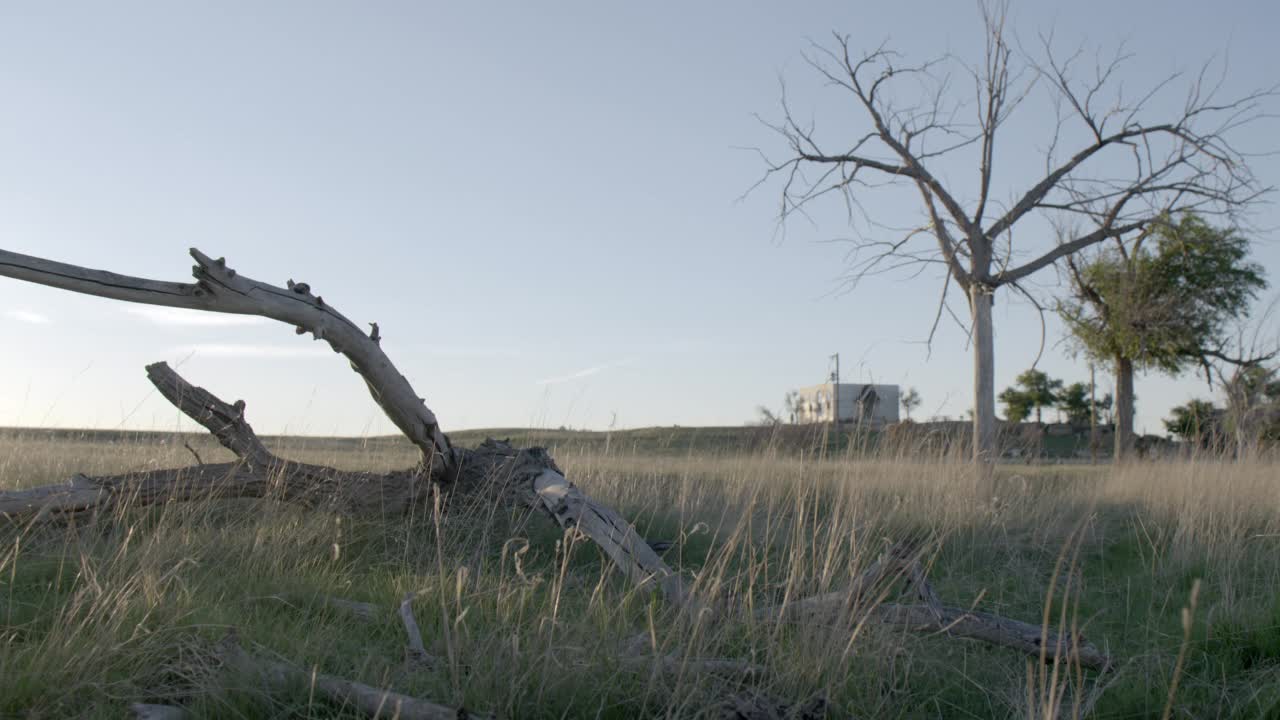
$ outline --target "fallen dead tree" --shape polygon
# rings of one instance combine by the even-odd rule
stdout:
[[[787,605],[756,611],[755,619],[777,621],[812,621],[835,617],[846,617],[855,622],[870,622],[920,633],[934,634],[957,639],[970,639],[1017,650],[1048,663],[1075,664],[1102,672],[1112,667],[1112,659],[1077,632],[1072,633],[1003,617],[992,613],[943,605],[924,574],[918,558],[898,544],[859,575],[848,590],[802,599]],[[891,596],[892,585],[903,581],[920,604],[906,604]]]
[[[153,305],[266,317],[293,325],[297,334],[310,333],[347,359],[366,384],[375,401],[422,454],[418,467],[390,474],[351,473],[284,460],[267,451],[245,419],[243,400],[230,404],[184,380],[162,362],[148,366],[148,378],[167,399],[210,432],[239,459],[238,463],[94,478],[78,475],[69,484],[0,493],[0,514],[16,521],[52,514],[101,510],[126,500],[137,505],[221,494],[255,498],[276,491],[282,498],[312,504],[329,504],[348,511],[396,513],[428,497],[434,488],[446,494],[466,494],[543,510],[564,528],[574,527],[593,541],[636,583],[656,582],[670,602],[682,606],[692,601],[685,584],[619,514],[593,500],[567,480],[543,448],[519,449],[491,440],[474,449],[455,449],[439,427],[435,415],[381,349],[377,323],[367,335],[304,284],[289,280],[285,288],[246,278],[225,264],[193,249],[195,283],[162,282],[76,266],[0,250],[0,275],[91,295]]]
[[[64,484],[0,493],[0,517],[20,524],[155,503],[222,497],[265,497],[357,514],[400,514],[438,494],[448,499],[532,509],[594,541],[633,584],[656,588],[677,611],[726,618],[727,599],[697,597],[681,574],[670,567],[620,514],[590,497],[568,480],[544,448],[519,448],[491,439],[472,449],[453,446],[432,411],[380,348],[380,329],[375,322],[367,334],[312,291],[308,285],[290,280],[284,288],[244,277],[230,267],[193,249],[195,283],[164,282],[115,274],[0,250],[0,275],[76,292],[131,302],[207,311],[263,316],[293,325],[297,334],[309,333],[347,359],[381,409],[421,452],[417,466],[392,473],[351,472],[278,458],[259,440],[246,419],[244,401],[229,403],[188,382],[162,362],[147,366],[148,378],[164,397],[207,430],[238,459],[234,462],[97,477],[77,475]],[[993,615],[942,606],[917,564],[891,551],[843,592],[794,600],[780,608],[767,609],[759,616],[781,621],[790,616],[825,612],[868,599],[867,590],[889,576],[907,580],[922,605],[871,603],[860,621],[978,640],[1104,670],[1111,661],[1083,640]],[[700,660],[692,665],[756,675],[760,669],[734,660]],[[410,629],[411,654],[424,655],[425,650]],[[676,656],[657,656],[663,666],[677,662]]]
[[[218,652],[224,668],[262,686],[268,693],[283,692],[299,687],[311,689],[320,696],[336,704],[352,707],[362,714],[371,717],[399,718],[403,720],[482,720],[493,717],[413,697],[339,677],[305,669],[290,663],[266,658],[246,652],[232,635],[221,643]]]

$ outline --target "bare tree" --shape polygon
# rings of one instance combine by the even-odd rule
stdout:
[[[907,421],[911,422],[911,415],[914,410],[920,406],[922,399],[916,388],[911,387],[900,397],[900,403],[904,412]]]
[[[852,101],[861,129],[841,123],[835,139],[819,132],[816,121],[799,121],[784,90],[781,121],[766,123],[786,142],[786,154],[762,152],[768,167],[759,184],[774,181],[781,186],[780,226],[828,195],[842,198],[849,223],[860,219],[871,229],[855,237],[848,280],[852,284],[871,274],[933,264],[945,269],[938,310],[928,337],[931,343],[953,282],[966,296],[974,358],[974,462],[985,469],[994,461],[995,409],[992,304],[996,290],[1005,286],[1036,302],[1023,283],[1030,275],[1094,243],[1140,234],[1155,218],[1185,211],[1213,214],[1236,212],[1267,191],[1250,173],[1247,154],[1232,143],[1241,128],[1266,117],[1261,105],[1275,94],[1269,89],[1223,99],[1224,76],[1210,77],[1210,63],[1188,78],[1176,72],[1134,95],[1119,79],[1132,57],[1122,49],[1109,56],[1059,51],[1051,34],[1039,36],[1031,50],[1015,44],[1006,28],[1007,4],[981,5],[984,47],[981,63],[972,66],[950,55],[913,65],[885,46],[860,55],[851,49],[849,36],[836,34],[831,46],[815,45],[805,60],[830,87]],[[1007,147],[1009,119],[1032,98],[1045,99],[1052,114],[1043,129],[1040,179],[1002,201],[997,192],[997,148],[1017,163],[1034,150]],[[867,208],[872,194],[888,186],[918,196],[922,222],[915,227],[893,228]],[[1037,247],[1014,235],[1056,237],[1049,229],[1074,223],[1089,228]],[[975,170],[973,181],[949,179],[968,166]]]
[[[1257,451],[1264,442],[1280,441],[1280,369],[1272,365],[1280,354],[1280,295],[1268,303],[1257,318],[1251,322],[1240,321],[1234,336],[1213,347],[1203,349],[1199,358],[1207,381],[1211,386],[1215,379],[1220,383],[1226,399],[1224,432],[1228,432],[1238,458],[1244,458]]]

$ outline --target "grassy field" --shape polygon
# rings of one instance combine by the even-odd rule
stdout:
[[[770,625],[742,617],[716,624],[674,617],[655,595],[629,587],[592,545],[563,534],[542,518],[429,508],[395,519],[352,519],[266,501],[241,500],[127,509],[69,523],[28,527],[0,525],[0,717],[126,717],[132,701],[178,704],[202,718],[352,718],[351,710],[324,703],[303,683],[292,692],[272,692],[219,666],[216,644],[232,629],[256,653],[435,701],[512,718],[716,717],[723,699],[753,693],[795,703],[825,699],[831,717],[886,718],[1161,717],[1177,677],[1171,717],[1280,718],[1280,464],[1205,460],[1122,466],[1004,466],[995,481],[977,481],[958,458],[947,455],[828,453],[829,444],[780,444],[755,437],[726,440],[711,429],[682,444],[661,431],[604,436],[497,431],[492,434],[549,444],[571,480],[633,520],[647,538],[676,540],[666,559],[689,577],[700,594],[762,604],[840,589],[893,539],[933,538],[930,577],[944,600],[1032,622],[1065,616],[1119,661],[1112,674],[1052,672],[1014,651],[956,639],[846,624]],[[0,431],[0,488],[60,482],[76,472],[96,474],[191,463],[185,442],[207,462],[231,458],[204,436]],[[415,452],[400,440],[273,439],[269,443],[284,456],[350,468],[386,469],[411,465]],[[746,682],[674,666],[620,661],[617,646],[643,631],[664,655],[745,659],[765,668]],[[414,607],[435,665],[405,663],[405,634],[395,610],[404,594],[417,591]],[[324,595],[372,603],[386,610],[367,623],[323,603]],[[461,433],[455,439],[472,444],[483,435]]]

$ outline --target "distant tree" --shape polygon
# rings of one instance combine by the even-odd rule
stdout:
[[[1077,382],[1065,387],[1058,395],[1057,407],[1066,417],[1068,422],[1073,425],[1087,425],[1090,420],[1090,407],[1089,386],[1084,383]]]
[[[1215,433],[1222,414],[1222,411],[1207,400],[1193,399],[1183,405],[1172,408],[1171,417],[1163,421],[1165,428],[1171,433],[1178,436],[1184,441],[1201,445],[1205,444],[1210,436]]]
[[[1098,423],[1103,424],[1111,424],[1113,421],[1112,411],[1113,407],[1113,398],[1111,393],[1107,393],[1102,397],[1094,400],[1093,409]]]
[[[775,426],[781,424],[781,418],[766,406],[761,405],[756,407],[757,416],[755,424],[763,426]]]
[[[1176,219],[1166,216],[1129,242],[1120,242],[1086,260],[1066,259],[1072,282],[1072,297],[1059,302],[1058,310],[1080,347],[1095,360],[1109,365],[1116,374],[1115,456],[1118,460],[1128,454],[1133,442],[1133,379],[1135,369],[1155,368],[1173,375],[1211,355],[1219,357],[1228,323],[1244,313],[1257,292],[1265,287],[1262,267],[1248,261],[1248,240],[1231,229],[1214,228],[1195,214],[1187,213]]]
[[[1266,90],[1229,98],[1206,81],[1206,70],[1151,79],[1146,68],[1126,67],[1133,54],[1090,57],[1074,48],[1059,50],[1051,34],[1031,43],[1019,42],[1006,26],[1007,1],[980,4],[982,25],[974,58],[949,49],[936,58],[913,61],[884,45],[861,53],[841,34],[805,57],[824,90],[838,95],[827,118],[792,109],[784,92],[781,117],[772,125],[786,149],[763,153],[766,176],[780,188],[780,224],[804,216],[821,200],[841,201],[851,221],[860,217],[876,232],[856,232],[847,279],[851,285],[870,275],[920,264],[945,268],[940,303],[955,289],[963,292],[974,363],[973,460],[985,475],[996,460],[993,302],[997,293],[1026,293],[1029,278],[1062,258],[1095,245],[1136,236],[1163,213],[1203,207],[1225,212],[1254,202],[1264,189],[1249,173],[1250,156],[1234,148],[1234,138],[1268,115]],[[1036,243],[1034,227],[1066,218],[1090,218],[1092,224],[1055,243]],[[914,200],[918,217],[877,217],[874,212],[904,207],[898,202],[882,202],[882,193]],[[1017,112],[1021,106],[1042,102],[1055,119],[1045,122]],[[890,227],[903,228],[900,236],[885,236]]]
[[[1280,368],[1267,367],[1259,364],[1241,366],[1226,382],[1224,388],[1227,399],[1227,406],[1224,413],[1224,429],[1234,440],[1238,454],[1261,445],[1280,443]]]
[[[910,421],[912,412],[919,407],[922,402],[921,396],[915,388],[911,387],[901,397],[900,402],[908,421]]]
[[[1005,417],[1008,422],[1017,424],[1025,421],[1030,414],[1032,408],[1031,401],[1027,394],[1013,387],[1005,389],[999,394],[998,398],[1005,408]]]
[[[784,411],[789,418],[789,422],[795,424],[802,404],[799,393],[795,389],[787,392],[784,398]]]
[[[1016,377],[1016,388],[1009,388],[1001,393],[1000,398],[1008,407],[1010,400],[1014,400],[1014,394],[1020,394],[1021,400],[1029,410],[1034,410],[1037,423],[1042,422],[1042,410],[1046,407],[1053,407],[1057,402],[1057,394],[1061,389],[1064,383],[1060,380],[1050,378],[1046,373],[1033,369],[1029,369]]]

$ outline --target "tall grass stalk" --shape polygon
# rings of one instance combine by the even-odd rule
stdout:
[[[689,577],[696,593],[723,601],[731,619],[721,622],[674,612],[653,593],[628,584],[594,546],[535,517],[499,508],[441,501],[395,518],[346,518],[285,505],[277,499],[212,501],[149,507],[118,506],[95,516],[0,529],[0,716],[117,717],[131,701],[184,704],[195,717],[347,717],[351,710],[327,704],[302,686],[294,694],[270,692],[221,668],[213,646],[232,627],[257,652],[403,693],[517,718],[701,716],[730,696],[747,692],[796,703],[823,697],[838,717],[1153,717],[1168,705],[1183,715],[1255,717],[1280,709],[1280,552],[1280,474],[1271,460],[1231,461],[1205,457],[1121,466],[1005,466],[988,482],[970,473],[961,448],[909,446],[803,453],[778,445],[749,452],[708,449],[641,454],[617,431],[608,448],[561,443],[553,453],[575,483],[634,520],[646,538],[676,541],[666,558]],[[1045,639],[1083,634],[1121,660],[1116,672],[1103,678],[1055,657],[1025,659],[1012,650],[860,623],[866,608],[848,608],[833,621],[779,624],[755,619],[752,610],[843,588],[895,540],[933,538],[929,578],[946,601],[1044,625]],[[182,442],[147,439],[129,444],[0,434],[0,486],[24,487],[65,478],[74,472],[103,473],[190,462]],[[413,449],[390,442],[279,440],[276,449],[295,458],[347,467],[385,468],[411,464]],[[447,661],[431,667],[404,663],[405,634],[395,609],[411,593],[429,653]],[[748,682],[693,670],[699,658],[736,658],[766,669]],[[322,601],[325,595],[373,603],[386,613],[365,623]],[[655,653],[652,663],[623,662],[618,648],[641,632]],[[1183,625],[1180,602],[1197,578],[1198,623]],[[188,438],[208,463],[227,458],[206,439]]]

